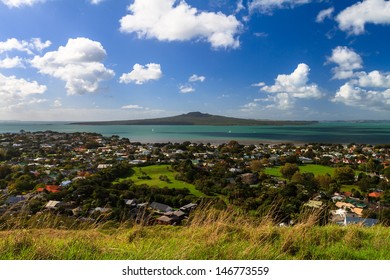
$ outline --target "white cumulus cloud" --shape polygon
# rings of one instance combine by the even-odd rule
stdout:
[[[330,8],[320,11],[316,18],[316,22],[320,23],[324,21],[325,19],[330,18],[331,18],[334,11],[334,7],[330,7]]]
[[[239,13],[241,10],[245,10],[245,7],[243,3],[243,0],[238,0],[237,3],[237,4],[236,8],[235,13]]]
[[[390,88],[385,90],[371,90],[359,87],[355,85],[353,81],[352,82],[348,82],[342,86],[340,88],[336,93],[335,97],[331,100],[334,102],[344,103],[344,104],[349,106],[360,107],[371,110],[386,110],[390,110]]]
[[[308,77],[310,70],[309,66],[301,62],[294,71],[290,74],[279,74],[275,80],[275,84],[270,86],[265,85],[261,87],[261,91],[273,94],[264,99],[260,101],[266,101],[274,103],[268,106],[270,107],[276,107],[280,109],[285,110],[291,108],[294,104],[296,99],[317,99],[323,97],[321,92],[316,84],[308,84]],[[256,85],[263,85],[260,83]]]
[[[54,107],[58,108],[62,107],[62,103],[61,100],[57,99],[56,99],[53,104]]]
[[[238,48],[240,44],[238,39],[238,35],[243,25],[238,21],[234,15],[226,15],[221,12],[216,13],[212,12],[198,11],[196,8],[192,7],[183,0],[179,2],[175,0],[136,0],[128,8],[130,14],[123,17],[120,21],[120,31],[126,33],[136,33],[139,38],[155,38],[160,41],[186,41],[194,39],[205,39],[211,44],[213,48]]]
[[[15,38],[10,38],[5,41],[0,42],[0,53],[10,52],[11,51],[15,51],[24,52],[30,55],[35,54],[33,53],[37,51],[39,52],[48,47],[52,44],[49,40],[42,42],[40,38],[34,38],[29,41],[23,40],[19,40]]]
[[[33,48],[38,51],[41,51],[51,46],[52,42],[48,40],[47,40],[44,42],[42,42],[40,38],[33,38],[31,41]]]
[[[249,103],[248,103],[244,105],[241,107],[240,111],[245,112],[250,112],[256,109],[257,109],[258,105],[256,102],[251,102]]]
[[[24,79],[19,79],[14,76],[5,76],[0,73],[0,102],[7,102],[17,100],[22,100],[32,95],[39,94],[43,94],[47,89],[46,85],[41,85],[34,81],[28,81]]]
[[[139,64],[135,64],[132,71],[128,73],[124,73],[119,79],[120,83],[134,83],[140,85],[141,85],[149,81],[155,80],[159,80],[162,76],[162,73],[160,64],[153,63],[149,63],[144,66]]]
[[[179,88],[180,93],[190,93],[195,91],[195,90],[192,86],[188,85],[181,85]]]
[[[33,98],[27,103],[30,104],[38,104],[45,103],[49,101],[48,99],[41,99]]]
[[[253,0],[248,3],[249,10],[252,12],[254,11],[258,11],[262,13],[272,13],[273,10],[280,9],[293,8],[296,6],[306,4],[312,2],[312,0]]]
[[[375,70],[368,73],[364,72],[361,72],[357,73],[357,80],[354,82],[361,87],[374,88],[390,88],[390,73],[382,73],[379,71]]]
[[[334,63],[338,65],[332,69],[333,73],[334,73],[333,78],[336,79],[345,79],[350,78],[354,75],[354,71],[362,68],[362,59],[359,54],[347,47],[339,46],[332,50],[332,54],[331,57],[328,57],[327,60],[328,63]]]
[[[10,8],[19,8],[25,6],[33,6],[33,5],[41,2],[45,2],[47,0],[1,0],[4,4]]]
[[[260,83],[255,83],[250,86],[254,87],[261,87],[265,86],[265,83],[263,82],[258,82]]]
[[[115,74],[113,70],[106,68],[102,62],[106,56],[106,51],[100,43],[86,38],[77,38],[75,39],[69,39],[66,46],[62,46],[56,51],[46,53],[44,56],[35,56],[31,61],[31,65],[39,70],[39,72],[62,80],[66,82],[66,89],[68,94],[71,95],[89,93],[97,93],[100,89],[100,82],[111,79]]]
[[[127,105],[120,107],[123,109],[129,109],[134,110],[132,109],[139,110],[144,109],[144,107],[137,105]]]
[[[92,4],[96,4],[95,5],[99,4],[105,0],[90,0],[91,5]]]
[[[19,58],[21,57],[16,56],[11,58],[7,57],[5,59],[1,60],[0,61],[0,68],[10,69],[13,68],[24,68],[23,59]]]
[[[199,76],[195,74],[193,74],[193,75],[189,77],[188,81],[191,82],[204,82],[206,78],[205,76]]]
[[[364,33],[366,24],[375,24],[390,25],[390,1],[380,0],[365,0],[357,3],[347,8],[339,13],[336,18],[340,29],[349,33],[357,35]]]
[[[370,110],[382,111],[385,110],[390,110],[390,73],[385,73],[375,70],[368,73],[363,71],[356,73],[356,75],[342,86],[339,89],[332,100],[334,102],[344,103],[345,105],[364,108]]]

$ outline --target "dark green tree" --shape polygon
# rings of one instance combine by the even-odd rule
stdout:
[[[294,174],[298,171],[299,171],[299,167],[295,164],[290,163],[286,163],[283,167],[280,168],[280,171],[284,178],[286,178],[291,179]]]
[[[353,184],[355,179],[355,175],[354,170],[350,167],[346,166],[348,167],[337,167],[334,171],[334,179],[340,184]]]

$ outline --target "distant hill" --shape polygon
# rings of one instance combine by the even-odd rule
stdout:
[[[245,119],[228,117],[221,116],[198,112],[190,112],[190,113],[169,117],[148,119],[136,120],[103,121],[87,122],[81,122],[73,123],[71,124],[84,125],[199,125],[222,126],[248,126],[271,125],[301,125],[317,123],[316,121],[286,121],[264,120]]]

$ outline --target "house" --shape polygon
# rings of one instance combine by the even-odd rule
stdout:
[[[112,164],[100,164],[96,167],[99,169],[105,169],[109,168],[113,166]]]
[[[90,211],[90,214],[98,213],[102,214],[104,213],[108,213],[112,210],[111,208],[101,207],[98,207],[94,208],[94,209]]]
[[[300,156],[302,157],[299,157],[299,160],[304,164],[309,164],[313,163],[313,160],[310,158],[304,157]]]
[[[171,217],[169,217],[164,215],[156,219],[156,222],[161,225],[170,225],[174,223],[174,219]]]
[[[334,223],[341,224],[339,225],[344,224],[345,218],[347,214],[347,211],[344,209],[341,208],[333,211],[331,211],[331,221]]]
[[[185,218],[187,215],[186,213],[180,210],[175,210],[177,211],[169,212],[165,213],[164,215],[172,217],[175,217],[181,220]]]
[[[180,208],[180,210],[186,213],[188,213],[195,209],[197,206],[197,204],[192,203],[188,203],[190,204],[185,205]]]
[[[353,204],[345,202],[337,201],[339,202],[336,202],[335,206],[338,208],[342,208],[346,209],[347,208],[352,209],[356,207]]]
[[[343,209],[339,209],[331,212],[332,216],[331,220],[332,222],[340,225],[345,226],[353,224],[359,224],[365,226],[372,226],[377,224],[378,220],[376,219],[366,218],[356,217],[358,216],[354,213],[347,213],[347,211]]]
[[[135,199],[124,199],[125,205],[129,207],[136,207],[137,205],[137,200]]]
[[[340,201],[344,199],[344,197],[340,195],[336,195],[336,193],[333,197],[332,195],[332,198],[331,198],[333,202]]]
[[[46,190],[47,192],[54,193],[59,193],[62,189],[62,187],[61,186],[53,185],[47,185],[43,188],[39,188],[38,187],[37,192],[42,192]]]
[[[356,207],[350,210],[357,215],[359,217],[361,217],[363,213],[363,209],[358,207]]]
[[[137,208],[146,208],[148,205],[148,203],[139,203],[138,205],[137,203]]]
[[[344,224],[345,226],[353,224],[358,224],[364,226],[368,226],[370,227],[375,225],[378,224],[378,220],[377,219],[367,218],[363,218],[351,216],[347,215],[345,219]]]
[[[81,215],[82,211],[82,208],[81,207],[77,207],[71,210],[74,216],[78,216]]]
[[[304,206],[312,208],[316,208],[319,209],[323,206],[323,202],[322,201],[310,200],[308,202],[304,204]]]
[[[62,181],[60,185],[61,187],[65,187],[72,183],[72,181],[70,180],[64,180],[66,181]]]
[[[165,212],[169,212],[173,210],[170,206],[160,203],[156,202],[152,202],[149,206],[149,207],[158,212],[165,213]]]
[[[344,196],[348,197],[352,196],[352,192],[348,191],[347,191],[343,193],[344,195]]]
[[[178,210],[173,213],[173,214],[178,217],[181,218],[185,218],[187,215],[188,214],[180,210]]]
[[[61,202],[59,201],[50,200],[45,206],[46,209],[57,209],[61,204]]]
[[[23,201],[26,200],[26,196],[22,195],[18,195],[16,196],[12,196],[8,197],[7,201],[6,199],[6,204],[10,205],[14,205],[15,204]]]
[[[167,212],[162,216],[156,219],[156,221],[158,224],[169,225],[177,225],[181,223],[184,218],[185,220],[187,214],[184,212],[180,210],[176,210],[178,211],[171,211]]]
[[[257,173],[245,173],[240,176],[243,183],[249,185],[253,185],[258,183],[259,182],[259,178]]]
[[[375,191],[370,193],[367,195],[371,198],[379,199],[383,194],[383,192],[379,192]]]

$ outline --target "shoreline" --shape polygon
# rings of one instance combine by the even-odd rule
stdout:
[[[248,145],[269,144],[273,145],[282,144],[298,144],[300,145],[309,144],[301,141],[296,141],[290,140],[292,141],[273,140],[239,139],[235,139],[231,138],[233,139],[208,139],[186,140],[169,140],[169,139],[158,141],[140,141],[129,139],[131,143],[152,144],[178,143],[191,142],[189,143],[196,144],[205,144],[218,145],[227,144],[231,141],[235,141],[239,143],[241,145]]]

